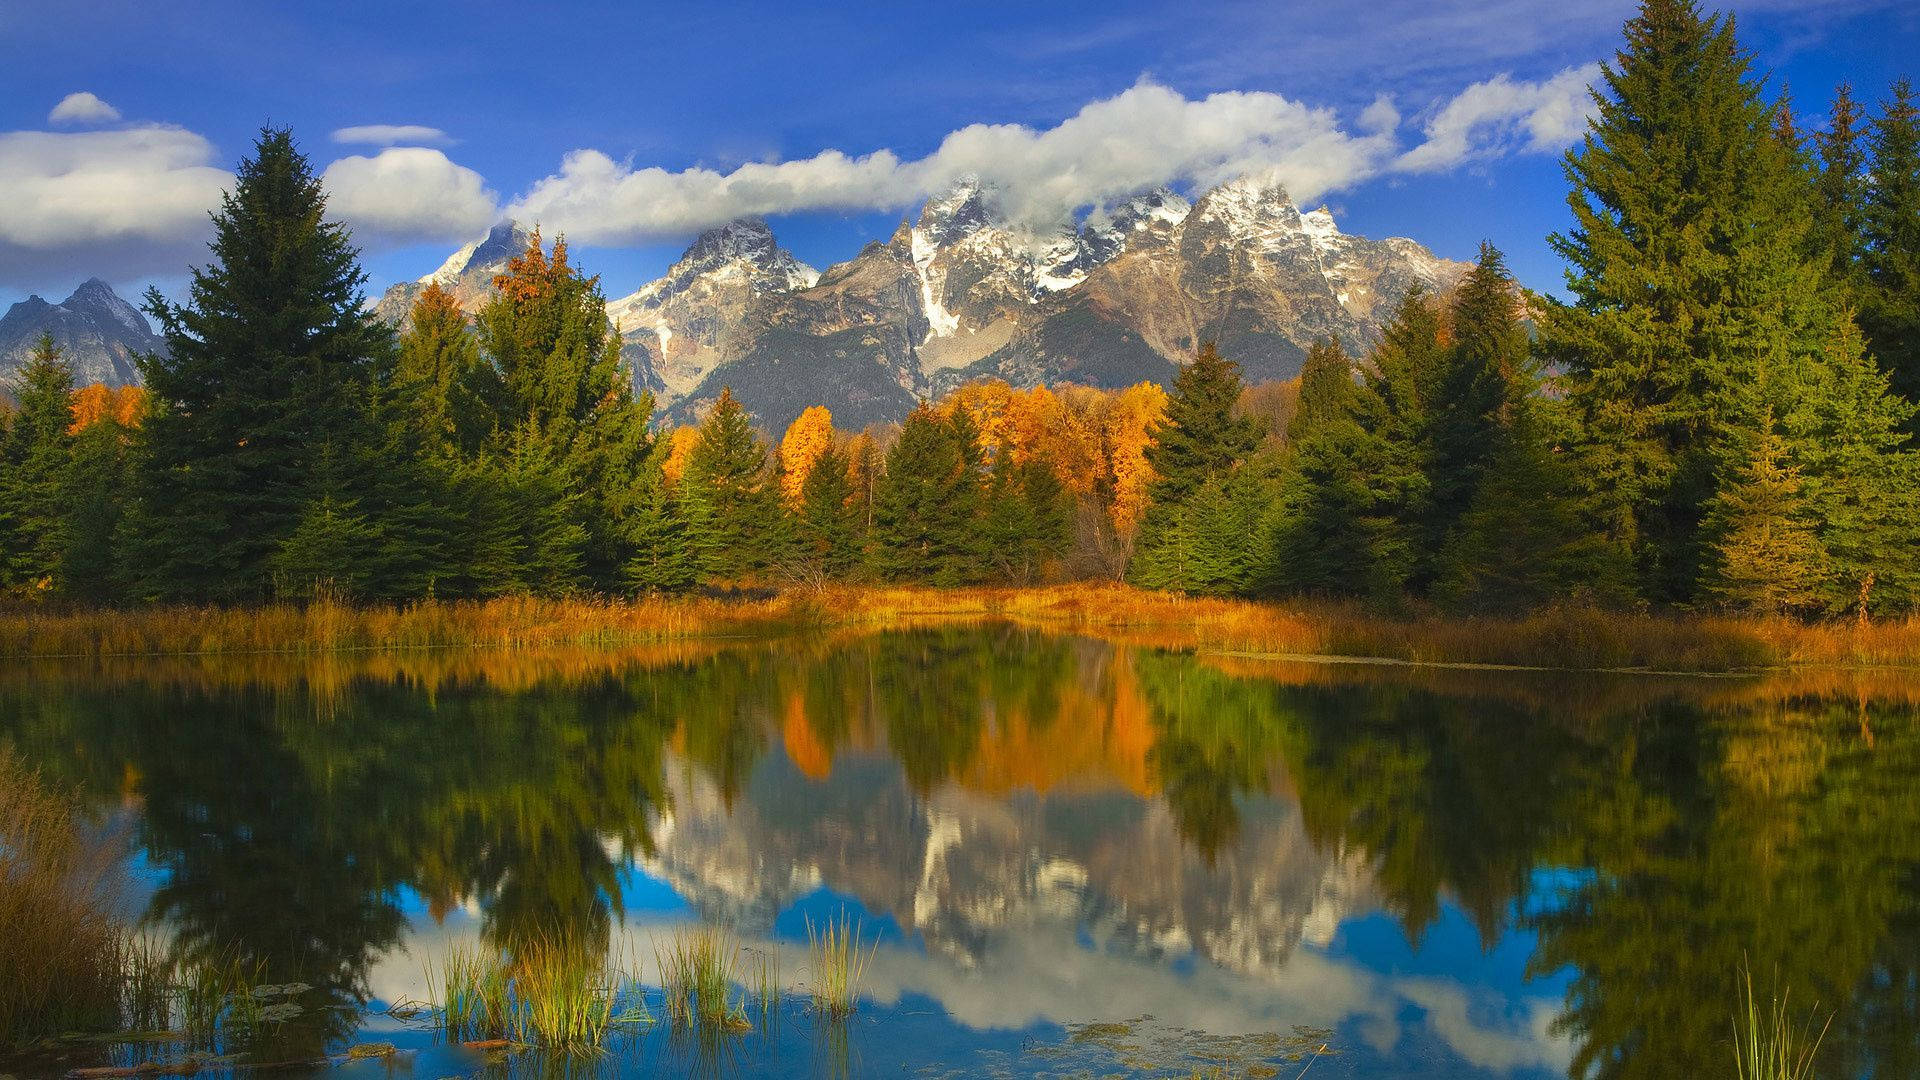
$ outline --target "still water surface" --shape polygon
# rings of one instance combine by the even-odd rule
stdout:
[[[1881,673],[1734,679],[1519,674],[1290,664],[1181,653],[990,626],[594,654],[416,653],[303,662],[255,659],[15,666],[0,672],[0,743],[86,793],[125,834],[139,917],[179,946],[257,960],[268,980],[311,983],[306,1012],[276,1033],[273,1053],[297,1058],[376,1038],[413,1050],[411,1075],[1182,1076],[1223,1064],[1229,1075],[1335,1077],[1729,1077],[1731,1026],[1742,968],[1824,1022],[1823,1076],[1920,1077],[1920,679]],[[618,1040],[600,1062],[481,1061],[387,1011],[428,995],[425,972],[454,943],[505,941],[524,928],[566,926],[651,970],[653,942],[698,919],[730,927],[796,987],[807,980],[804,925],[846,910],[879,942],[855,1020],[831,1031],[796,996],[753,1032],[715,1045],[654,1028]],[[385,1075],[394,1064],[369,1061],[333,1075]],[[1294,1051],[1326,1042],[1331,1055],[1295,1061]]]

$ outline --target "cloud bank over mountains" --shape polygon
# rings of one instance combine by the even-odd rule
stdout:
[[[343,156],[323,169],[333,211],[366,247],[471,238],[505,214],[589,244],[618,245],[680,239],[735,218],[816,211],[902,211],[971,174],[995,191],[1007,217],[1039,223],[1106,206],[1158,185],[1208,186],[1250,172],[1274,176],[1299,200],[1311,200],[1392,174],[1434,172],[1512,154],[1554,152],[1573,142],[1583,130],[1598,65],[1585,65],[1533,83],[1502,75],[1474,84],[1430,110],[1412,138],[1393,99],[1383,95],[1348,121],[1337,112],[1266,91],[1225,91],[1194,99],[1150,80],[1091,103],[1051,128],[976,123],[951,132],[924,157],[907,159],[886,148],[856,155],[832,148],[802,159],[744,164],[732,169],[636,167],[595,148],[567,153],[557,169],[505,203],[483,177],[438,149],[453,142],[446,132],[422,125],[361,125],[332,132],[334,143],[383,147],[374,153]],[[162,123],[119,124],[120,112],[90,93],[75,93],[54,107],[49,123],[118,125],[80,132],[24,131],[0,133],[0,284],[32,288],[82,272],[122,280],[178,271],[204,257],[208,215],[232,180],[211,142],[197,133]]]

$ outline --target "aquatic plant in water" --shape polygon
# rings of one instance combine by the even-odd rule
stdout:
[[[866,966],[877,948],[877,940],[863,950],[860,926],[843,911],[837,919],[830,918],[819,928],[808,917],[806,924],[815,1008],[835,1020],[851,1015],[855,1008],[860,984]]]
[[[1756,996],[1750,971],[1743,971],[1743,1014],[1737,1013],[1734,1019],[1735,1056],[1739,1080],[1803,1080],[1812,1076],[1815,1056],[1831,1022],[1831,1016],[1816,1032],[1813,1026],[1815,1014],[1811,1010],[1805,1022],[1796,1026],[1789,1016],[1788,995],[1784,993],[1772,999],[1770,1005],[1762,1008]]]

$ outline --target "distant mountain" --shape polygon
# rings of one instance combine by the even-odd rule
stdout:
[[[607,305],[639,387],[652,390],[673,420],[690,421],[727,385],[770,431],[779,431],[808,404],[826,404],[843,427],[898,420],[922,397],[934,396],[973,378],[998,377],[1019,386],[1071,382],[1112,388],[1146,380],[1167,383],[1202,340],[1215,340],[1253,382],[1294,376],[1312,342],[1337,334],[1353,350],[1369,347],[1396,305],[1415,285],[1443,294],[1452,291],[1468,268],[1401,237],[1378,241],[1342,234],[1325,206],[1303,214],[1274,179],[1249,175],[1189,200],[1167,189],[1146,192],[1070,226],[1038,227],[1009,220],[995,191],[969,178],[927,204],[884,243],[871,243],[852,259],[817,273],[780,247],[764,221],[741,220],[703,234],[663,277]],[[454,255],[436,274],[390,290],[375,309],[397,324],[425,281],[439,279],[472,311],[491,290],[491,278],[526,237],[520,226],[506,223]]]
[[[8,385],[44,334],[50,334],[73,369],[76,386],[98,382],[113,386],[137,384],[141,378],[133,360],[136,354],[165,352],[164,342],[154,332],[143,314],[116,294],[108,284],[96,278],[82,284],[60,304],[51,304],[36,295],[11,306],[0,322],[0,382]]]
[[[472,314],[492,294],[494,278],[505,270],[510,259],[526,251],[530,241],[530,231],[512,220],[494,225],[485,236],[456,250],[437,270],[414,281],[401,283],[388,288],[373,308],[374,314],[395,327],[403,326],[419,294],[431,283],[437,283],[451,294],[462,308]]]

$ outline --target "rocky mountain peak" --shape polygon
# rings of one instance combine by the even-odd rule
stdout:
[[[98,382],[116,386],[139,382],[135,355],[166,352],[164,341],[154,334],[145,317],[100,278],[90,278],[59,304],[52,304],[36,294],[10,307],[0,322],[0,383],[6,382],[37,345],[43,334],[50,334],[72,368],[77,385]]]
[[[531,240],[531,231],[514,220],[506,220],[493,225],[486,235],[458,249],[434,272],[417,280],[420,286],[436,282],[445,287],[468,275],[485,272],[490,276],[504,268],[509,260],[525,251]]]
[[[927,200],[916,227],[934,247],[946,246],[996,223],[997,218],[990,204],[989,194],[977,177],[969,175],[957,179],[945,195]]]

